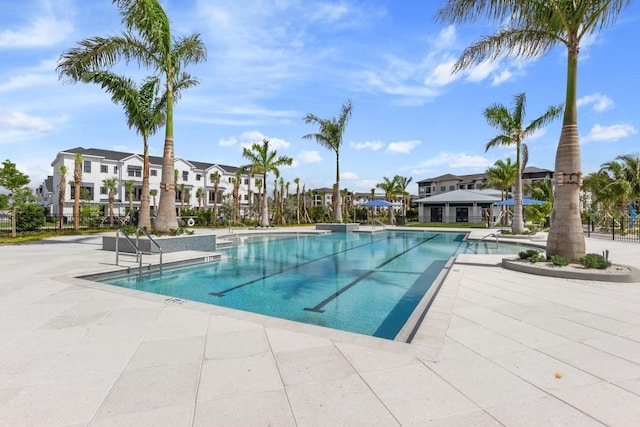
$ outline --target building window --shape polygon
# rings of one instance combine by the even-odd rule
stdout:
[[[243,197],[243,200],[248,201],[248,195],[245,194]]]
[[[150,172],[150,176],[157,176],[157,170],[155,169],[151,169]]]
[[[234,182],[232,181],[232,177],[229,177],[228,180],[229,184],[230,183]]]
[[[244,184],[247,185],[249,185],[249,179],[247,178],[244,179]]]
[[[107,195],[108,193],[107,188],[105,187],[100,187],[100,194],[103,195]]]
[[[114,166],[113,169],[113,173],[116,174],[118,173],[118,166]]]
[[[202,175],[200,174],[196,174],[196,181],[201,181],[202,177]]]
[[[142,167],[138,166],[128,166],[127,169],[127,175],[130,177],[141,177],[142,175]]]
[[[108,165],[101,165],[100,168],[101,173],[108,173]]]
[[[456,189],[456,186],[455,185],[451,185],[450,187],[449,185],[449,191],[452,191]]]
[[[89,161],[84,161],[84,172],[89,173],[91,172],[91,162]]]
[[[446,186],[441,186],[440,189],[441,192],[445,192],[446,190]]]
[[[188,181],[189,172],[187,171],[183,171],[182,174],[182,181]]]

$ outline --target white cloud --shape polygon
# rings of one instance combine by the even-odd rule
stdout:
[[[29,132],[50,132],[53,128],[52,124],[47,120],[43,118],[29,115],[19,112],[12,112],[12,113],[0,115],[0,128],[12,129],[15,130]]]
[[[493,86],[497,86],[504,82],[508,81],[512,78],[514,74],[509,70],[508,69],[504,69],[498,74],[494,74],[493,78],[492,83]]]
[[[349,145],[356,150],[367,150],[376,151],[382,148],[383,144],[381,141],[368,141],[364,142],[358,143],[353,142]]]
[[[265,139],[269,140],[269,150],[278,150],[287,148],[291,145],[288,141],[278,138],[271,138],[261,132],[256,130],[251,131],[246,131],[242,133],[237,137],[233,136],[228,138],[219,140],[218,145],[222,147],[232,147],[239,144],[242,148],[248,148],[255,143],[261,143]]]
[[[340,175],[341,180],[355,180],[359,179],[358,175],[356,173],[350,172],[342,172]]]
[[[594,141],[600,141],[613,142],[626,137],[638,133],[637,129],[631,125],[625,124],[620,124],[608,126],[602,126],[596,123],[591,129],[588,135],[582,138],[583,143]]]
[[[605,95],[594,93],[596,94],[589,95],[582,97],[577,100],[577,107],[592,105],[595,111],[600,112],[609,109],[614,105],[613,100]]]
[[[322,161],[322,158],[317,150],[311,150],[309,151],[304,151],[300,153],[297,157],[297,161],[300,163],[318,163]]]
[[[458,79],[461,76],[457,73],[453,75],[452,69],[456,61],[455,59],[447,59],[446,61],[441,63],[437,65],[429,75],[424,79],[424,84],[428,86],[436,86],[438,87],[447,85]]]
[[[229,147],[233,146],[237,144],[237,140],[235,137],[231,137],[231,138],[224,139],[220,139],[218,144],[222,147]]]
[[[4,112],[0,112],[0,143],[7,143],[9,144],[18,142],[27,138],[34,138],[52,132],[54,129],[53,123],[59,123],[65,120],[61,118],[53,120],[49,118],[28,115],[20,112],[14,112],[8,113]]]
[[[0,48],[27,48],[53,46],[58,44],[64,40],[73,30],[73,26],[69,19],[57,15],[56,11],[53,10],[53,6],[58,7],[60,14],[69,7],[65,2],[56,0],[55,2],[42,1],[36,6],[31,5],[39,12],[44,11],[44,14],[32,18],[27,22],[16,22],[13,28],[7,28],[0,31]],[[26,16],[34,16],[30,14]]]
[[[421,143],[417,140],[411,140],[409,141],[403,141],[393,142],[388,145],[386,150],[387,152],[398,153],[408,154],[416,147]]]
[[[487,60],[475,65],[471,68],[469,70],[467,74],[467,81],[478,82],[484,80],[491,76],[498,67],[500,62],[496,60]]]
[[[424,172],[438,166],[446,166],[450,168],[465,169],[481,169],[492,165],[493,161],[481,156],[472,155],[462,152],[463,153],[440,152],[435,156],[425,161],[419,163],[414,169],[419,171]]]

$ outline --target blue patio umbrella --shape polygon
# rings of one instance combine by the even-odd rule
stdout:
[[[387,201],[383,200],[376,199],[374,200],[368,201],[361,204],[359,205],[362,207],[389,207],[394,206],[393,204]]]
[[[510,198],[499,202],[494,203],[495,206],[512,206],[516,203],[514,198]],[[544,201],[527,198],[522,198],[523,205],[542,204],[547,203]]]

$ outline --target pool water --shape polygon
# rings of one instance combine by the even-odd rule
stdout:
[[[198,301],[261,314],[389,339],[394,338],[425,294],[450,257],[462,253],[517,253],[518,247],[487,242],[466,242],[464,234],[429,232],[400,232],[389,231],[377,233],[338,233],[319,235],[272,235],[237,237],[236,245],[223,250],[223,257],[220,261],[167,270],[160,274],[105,279],[105,283],[189,300]]]

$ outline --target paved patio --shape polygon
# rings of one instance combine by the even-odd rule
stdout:
[[[114,268],[114,254],[102,251],[99,236],[61,237],[27,245],[0,246],[0,425],[15,426],[219,426],[356,426],[416,426],[637,425],[640,418],[640,283],[620,284],[540,277],[506,270],[496,266],[502,256],[462,255],[452,267],[412,345],[400,343],[108,286],[74,278],[79,275]],[[640,267],[639,244],[587,239],[589,253],[608,249],[614,262]],[[166,260],[204,255],[196,253],[167,254]]]

